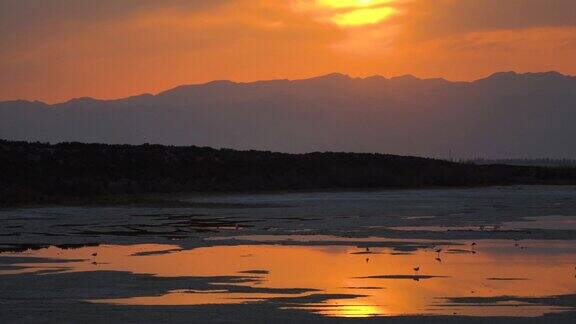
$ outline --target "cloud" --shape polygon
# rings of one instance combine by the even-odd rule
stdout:
[[[138,11],[149,10],[154,10],[160,8],[176,8],[182,10],[204,10],[215,7],[233,0],[164,0],[160,1],[156,0],[85,0],[81,1],[75,0],[2,0],[0,3],[0,21],[2,21],[4,26],[7,24],[18,24],[22,26],[32,24],[42,24],[57,21],[79,21],[90,22],[110,20],[120,17],[124,17]]]
[[[405,4],[410,12],[404,21],[406,33],[410,35],[412,39],[422,39],[447,36],[447,35],[496,30],[519,29],[542,27],[553,27],[576,26],[576,1],[570,0],[440,0],[432,1],[418,0]]]
[[[0,0],[0,100],[19,98],[59,101],[78,96],[117,97],[144,92],[157,92],[176,85],[222,79],[245,81],[274,78],[300,78],[338,71],[360,76],[378,74],[388,75],[413,74],[426,77],[445,77],[455,79],[472,79],[500,70],[558,70],[565,73],[576,73],[572,58],[576,36],[576,0],[248,0]]]
[[[77,96],[117,97],[144,92],[156,92],[180,84],[222,79],[250,80],[285,77],[288,66],[299,66],[290,75],[303,77],[330,70],[325,63],[317,63],[310,68],[310,61],[322,57],[331,63],[330,45],[340,36],[338,31],[290,11],[285,2],[265,2],[254,0],[221,1],[220,5],[191,10],[187,6],[134,7],[115,18],[96,18],[103,15],[96,15],[89,21],[61,21],[65,28],[50,27],[42,34],[25,35],[22,40],[0,48],[0,98],[36,98],[51,101],[60,101]]]
[[[147,12],[170,9],[193,12],[199,12],[215,8],[232,0],[168,0],[162,1],[148,0],[13,0],[0,0],[0,41],[5,49],[12,47],[23,47],[38,39],[54,38],[72,33],[89,32],[91,28],[97,27],[108,24],[114,24],[124,20],[130,19],[135,15]]]

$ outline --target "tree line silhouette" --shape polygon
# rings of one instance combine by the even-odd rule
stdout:
[[[262,151],[242,151],[191,146],[185,147],[154,145],[117,145],[70,143],[55,144],[0,141],[0,205],[31,203],[60,202],[111,195],[227,191],[294,190],[304,189],[449,187],[522,184],[576,184],[576,168],[554,168],[499,165],[476,165],[469,163],[458,163],[434,159],[381,154],[320,152],[304,154],[291,154]]]
[[[559,167],[576,167],[576,159],[569,159],[539,158],[531,158],[509,159],[487,159],[479,158],[466,161],[475,164],[504,164],[508,165],[529,166]]]

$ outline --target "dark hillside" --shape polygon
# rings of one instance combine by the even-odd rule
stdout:
[[[546,183],[576,184],[576,169],[463,164],[431,159],[378,154],[332,153],[289,154],[258,151],[240,151],[202,147],[179,147],[155,145],[115,145],[68,143],[54,145],[39,143],[0,141],[0,204],[5,205],[62,201],[106,195],[220,191],[277,190],[339,188],[429,187],[436,186],[475,186],[505,184]]]

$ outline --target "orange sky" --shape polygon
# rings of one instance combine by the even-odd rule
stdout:
[[[96,2],[60,0],[1,0],[0,8],[0,100],[23,98],[56,102],[82,96],[113,98],[148,92],[154,93],[178,85],[221,79],[244,81],[277,78],[302,78],[340,71],[354,76],[412,74],[422,77],[442,77],[454,80],[472,80],[501,70],[532,71],[556,70],[566,74],[576,74],[576,1],[569,0],[253,0],[103,0]]]

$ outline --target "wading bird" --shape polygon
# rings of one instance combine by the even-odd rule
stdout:
[[[440,253],[442,252],[442,248],[439,248],[434,251],[437,253],[437,258],[440,258]]]

